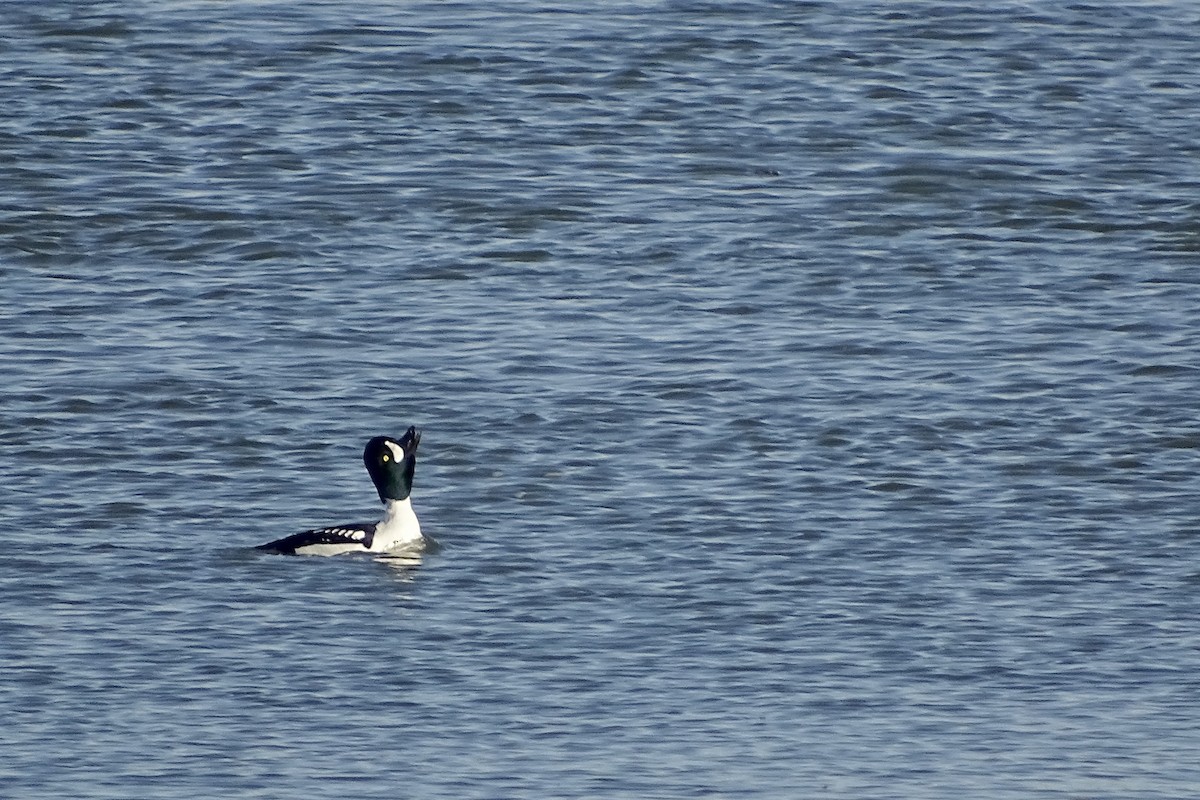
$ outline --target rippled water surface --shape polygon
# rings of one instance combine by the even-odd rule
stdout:
[[[51,2],[0,8],[0,796],[19,798],[1065,798],[1193,798],[1200,786],[1200,484],[1200,333],[1200,11],[1193,3],[689,2],[593,3]],[[379,508],[359,455],[367,437],[423,427],[414,506],[440,547],[416,563],[268,556],[251,546],[307,527],[369,519]]]

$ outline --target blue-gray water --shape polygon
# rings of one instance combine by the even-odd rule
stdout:
[[[1200,421],[1200,9],[1191,2],[1100,3],[778,2],[55,2],[0,6],[0,796],[18,798],[986,798],[1191,798],[1200,790]],[[366,558],[286,558],[249,548],[308,526],[372,519],[379,506],[359,457],[366,438],[424,428],[414,505],[441,548],[407,569]]]

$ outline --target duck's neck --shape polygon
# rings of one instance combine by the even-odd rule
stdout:
[[[403,500],[386,500],[385,505],[385,514],[376,530],[374,542],[371,549],[387,550],[398,546],[417,542],[422,539],[419,522],[411,505],[411,497]]]

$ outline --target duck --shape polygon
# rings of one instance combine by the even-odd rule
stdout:
[[[362,459],[384,506],[384,515],[378,522],[345,524],[302,531],[259,546],[255,549],[279,554],[332,556],[350,553],[379,553],[416,548],[426,543],[411,503],[411,493],[416,463],[416,455],[421,436],[418,428],[410,427],[402,437],[375,436],[366,443]]]

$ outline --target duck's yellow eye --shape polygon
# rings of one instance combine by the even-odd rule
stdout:
[[[382,461],[387,463],[390,459],[389,455],[385,453],[385,454],[382,455]]]

